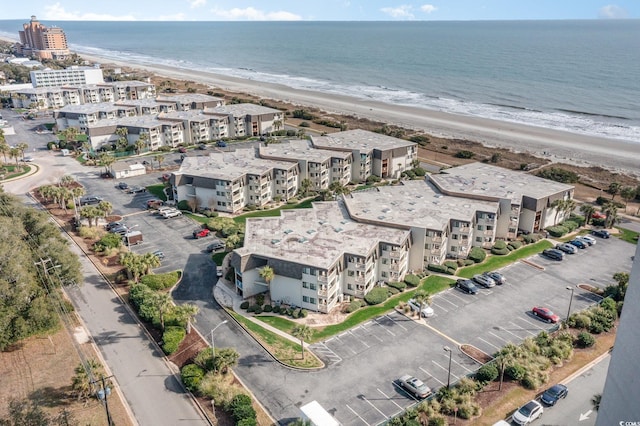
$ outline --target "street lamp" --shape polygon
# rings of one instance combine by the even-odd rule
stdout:
[[[571,291],[570,303],[569,304],[567,315],[567,322],[568,322],[570,315],[572,302],[574,294],[574,288],[570,286],[567,286],[566,289]]]
[[[211,333],[211,337],[212,357],[212,361],[213,367],[215,370],[215,348],[213,335],[216,329],[225,324],[229,321],[228,320],[224,320],[211,330],[210,335]]]
[[[444,351],[445,351],[449,353],[449,363],[448,370],[447,389],[451,388],[450,387],[450,382],[451,370],[452,352],[451,348],[447,347],[449,346],[445,346],[443,347]]]

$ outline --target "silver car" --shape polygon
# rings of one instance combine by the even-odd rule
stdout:
[[[578,252],[578,248],[571,244],[564,243],[560,244],[557,244],[555,248],[569,254],[574,254]]]
[[[417,398],[425,398],[431,394],[430,388],[420,380],[412,376],[408,375],[403,375],[405,376],[400,377],[399,381],[402,387]]]
[[[501,285],[506,283],[506,277],[500,273],[495,271],[490,271],[492,272],[487,272],[483,275],[487,276],[495,281],[497,285]]]
[[[494,279],[486,275],[482,274],[478,274],[473,277],[473,281],[487,288],[495,287],[496,283]]]

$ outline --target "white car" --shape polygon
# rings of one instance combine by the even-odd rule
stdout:
[[[577,239],[579,239],[585,242],[589,245],[591,246],[596,244],[597,240],[592,237],[588,235],[581,235],[583,236],[578,236]]]
[[[222,277],[223,275],[223,268],[219,266],[218,266],[216,270],[217,276],[218,277]]]
[[[521,407],[513,414],[512,418],[515,423],[521,425],[526,425],[541,417],[543,413],[543,407],[537,400],[532,400],[527,403]]]
[[[434,310],[430,306],[425,304],[422,308],[421,315],[421,317],[426,318],[431,317],[435,314]],[[408,300],[408,304],[413,311],[418,312],[420,311],[420,305],[413,299]]]
[[[405,375],[400,377],[399,381],[402,387],[417,398],[425,398],[431,394],[431,389],[425,384],[421,380],[409,375]]]
[[[182,212],[178,210],[174,210],[170,211],[167,211],[163,213],[162,214],[163,217],[166,218],[166,219],[175,217],[183,215],[182,214]]]

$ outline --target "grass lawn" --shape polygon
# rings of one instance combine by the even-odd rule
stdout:
[[[634,231],[619,227],[615,227],[620,231],[620,234],[616,235],[616,236],[624,241],[628,242],[632,244],[637,244],[638,240],[639,233]]]
[[[234,220],[236,223],[240,223],[244,224],[247,218],[256,217],[268,217],[279,216],[281,210],[293,209],[306,208],[310,208],[312,203],[317,199],[313,198],[310,198],[308,199],[296,204],[286,204],[278,208],[269,210],[260,210],[248,213],[235,217]]]
[[[314,332],[309,342],[315,342],[323,340],[329,337],[340,333],[387,312],[395,308],[399,302],[407,302],[414,294],[414,290],[409,290],[398,294],[388,299],[383,304],[364,307],[349,315],[346,320],[339,324],[331,325],[321,328],[314,328]],[[446,289],[451,287],[455,281],[449,278],[433,275],[424,279],[419,288],[425,290],[431,294],[435,294]],[[290,334],[292,328],[297,324],[284,317],[278,316],[258,316],[257,318],[264,322]]]
[[[10,179],[18,177],[26,174],[30,172],[32,166],[24,165],[20,166],[20,171],[16,171],[16,165],[7,165],[0,168],[0,175],[4,174],[3,179]]]
[[[524,246],[519,249],[504,256],[499,256],[493,255],[489,257],[482,263],[462,268],[457,271],[457,275],[466,278],[470,278],[477,274],[498,269],[521,259],[543,251],[545,249],[553,247],[553,244],[547,240],[543,240],[536,243]]]
[[[299,368],[319,368],[323,366],[322,362],[308,352],[303,358],[300,345],[282,337],[270,331],[234,312],[229,311],[232,316],[247,330],[266,347],[269,352],[277,359],[281,362],[287,365]]]
[[[168,200],[167,199],[166,195],[164,192],[164,184],[155,184],[146,187],[148,191],[149,192],[158,198],[164,201]]]
[[[211,218],[205,216],[193,214],[194,213],[185,213],[183,212],[184,215],[190,218],[199,223],[206,224]]]
[[[212,257],[213,260],[218,266],[222,264],[223,260],[228,253],[228,252],[224,251],[226,252],[221,252],[213,254]]]

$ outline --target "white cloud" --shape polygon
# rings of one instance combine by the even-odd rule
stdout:
[[[217,8],[212,9],[211,11],[216,17],[228,20],[238,21],[242,20],[255,21],[295,21],[303,19],[300,16],[290,12],[284,11],[266,12],[250,7],[242,9],[238,8],[234,8],[226,10]]]
[[[412,6],[408,5],[401,5],[396,7],[386,7],[379,9],[384,13],[394,18],[399,19],[413,19],[414,17],[412,10]]]
[[[157,21],[184,21],[188,18],[187,17],[184,13],[181,12],[173,15],[163,15],[151,18],[144,20]]]
[[[420,9],[421,11],[426,13],[429,14],[438,10],[436,6],[429,4],[425,4],[420,7]]]
[[[207,0],[188,0],[188,1],[190,4],[190,8],[195,8],[200,7],[206,5]]]
[[[48,20],[57,20],[61,21],[66,20],[73,21],[77,20],[94,21],[132,21],[137,19],[131,15],[124,15],[118,16],[106,14],[86,13],[72,12],[68,12],[63,8],[59,2],[49,6],[45,6],[43,19]]]
[[[604,19],[624,19],[629,17],[628,12],[624,9],[616,5],[606,5],[599,10],[598,17]]]

